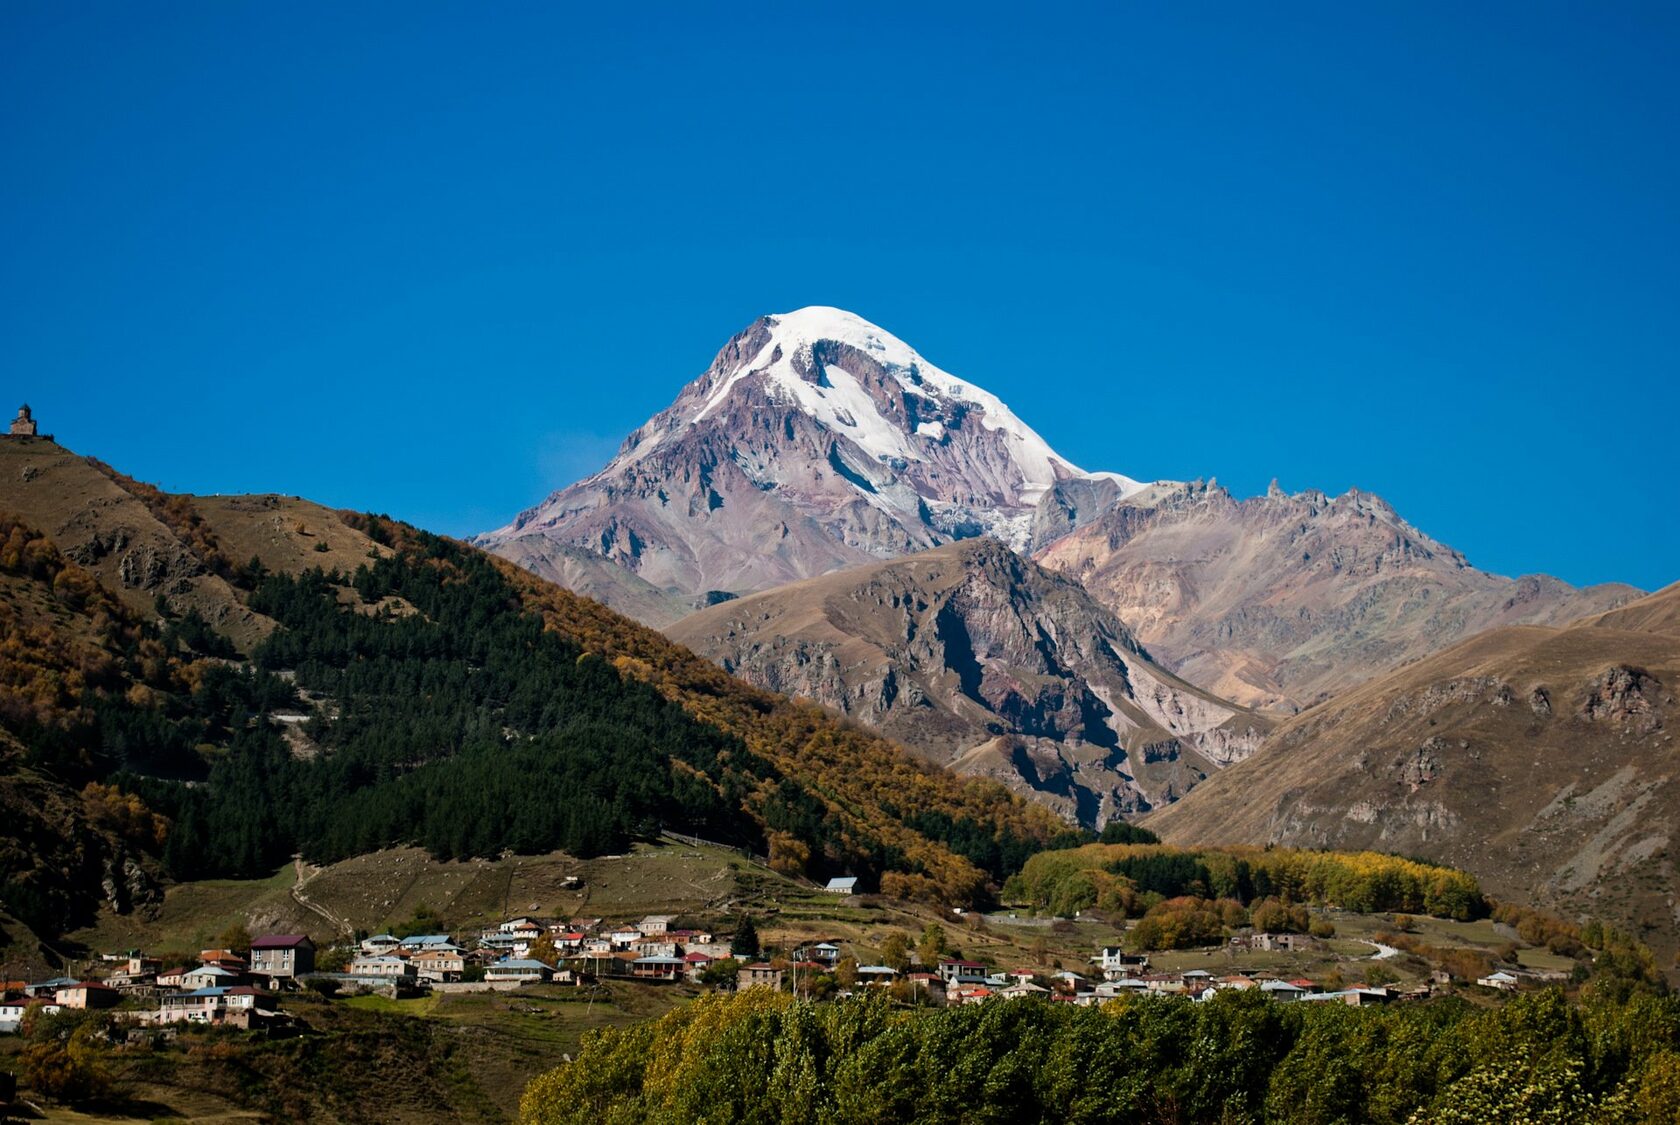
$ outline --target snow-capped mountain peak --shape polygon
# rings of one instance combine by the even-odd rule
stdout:
[[[694,427],[727,408],[732,395],[745,381],[757,380],[770,400],[796,408],[876,461],[928,462],[934,449],[951,440],[952,428],[946,415],[954,410],[1006,440],[1009,458],[1020,471],[1018,498],[1031,504],[1057,481],[1076,477],[1112,479],[1127,495],[1146,486],[1116,473],[1089,474],[1063,457],[995,395],[932,364],[902,340],[856,314],[830,306],[810,306],[760,319],[764,332],[754,338],[756,350],[725,369],[716,364],[682,396],[699,400],[684,421]],[[892,383],[886,388],[865,385],[872,372],[854,374],[841,356],[847,348],[874,362]],[[905,402],[916,404],[914,411],[893,409]],[[672,429],[663,429],[656,437],[670,436]]]
[[[479,541],[510,554],[515,541],[532,537],[604,555],[657,585],[692,593],[716,589],[743,592],[871,559],[888,558],[974,535],[992,535],[1021,550],[1041,526],[1063,526],[1074,511],[1121,499],[1147,486],[1115,473],[1088,473],[1057,453],[997,396],[932,364],[904,341],[853,313],[831,307],[813,306],[758,319],[724,345],[706,372],[686,386],[673,403],[629,436],[614,459],[597,474],[560,492]]]

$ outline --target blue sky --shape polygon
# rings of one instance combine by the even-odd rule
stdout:
[[[1235,491],[1366,488],[1488,570],[1659,585],[1680,577],[1680,79],[1680,8],[1628,5],[1189,6],[792,5],[501,7],[427,5],[40,4],[15,0],[0,7],[0,403],[27,398],[60,440],[173,490],[293,492],[462,534],[489,527],[605,461],[621,436],[669,401],[754,316],[813,303],[845,306],[897,333],[938,364],[995,391],[1071,460],[1150,479],[1216,476]]]

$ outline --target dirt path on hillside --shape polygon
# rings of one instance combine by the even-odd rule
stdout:
[[[1387,960],[1396,956],[1401,952],[1398,948],[1379,942],[1361,939],[1366,944],[1374,946],[1377,951],[1369,959],[1375,961]]]
[[[354,927],[346,920],[325,907],[311,900],[304,892],[305,885],[320,873],[321,869],[304,863],[300,854],[293,857],[296,878],[293,886],[290,890],[291,897],[300,905],[326,920],[347,937],[353,937],[355,932]]]

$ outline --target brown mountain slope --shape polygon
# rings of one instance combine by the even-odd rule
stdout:
[[[331,510],[301,499],[276,496],[189,497],[167,494],[43,438],[0,439],[0,511],[13,513],[46,535],[68,557],[136,612],[149,615],[161,596],[176,614],[195,610],[244,651],[269,634],[274,622],[250,610],[229,579],[233,569],[258,556],[271,570],[294,571],[313,566],[352,568],[377,546]]]
[[[1213,483],[1171,484],[1163,481],[1034,553],[1041,564],[1081,581],[1099,601],[1132,626],[1141,641],[1167,667],[1225,698],[1253,706],[1298,708],[1497,625],[1560,624],[1640,596],[1632,586],[1610,585],[1578,589],[1543,575],[1510,580],[1475,569],[1457,552],[1413,528],[1380,498],[1354,491],[1333,498],[1315,490],[1288,496],[1274,485],[1266,496],[1239,501]]]
[[[632,571],[594,552],[541,536],[513,538],[496,549],[501,556],[578,594],[590,598],[646,625],[661,629],[695,609],[694,599],[656,587]]]
[[[1493,894],[1635,925],[1652,944],[1673,949],[1680,892],[1680,748],[1675,737],[1680,718],[1680,634],[1620,628],[1590,621],[1562,629],[1529,626],[1497,628],[1299,714],[1278,728],[1259,753],[1205,783],[1179,803],[1151,815],[1145,823],[1171,843],[1249,842],[1398,851],[1460,866],[1475,873]],[[1680,591],[1672,588],[1620,610],[1618,620],[1670,622]]]
[[[982,537],[777,588],[690,615],[666,633],[758,686],[817,701],[959,771],[996,777],[1088,826],[1170,801],[1219,768],[1252,752],[1269,724],[1203,692],[1156,666],[1119,620],[1096,604],[1080,586],[1021,558],[995,539]]]
[[[101,786],[66,780],[42,768],[15,731],[38,743],[89,742],[98,736],[97,718],[87,701],[96,692],[122,689],[129,684],[125,662],[112,652],[127,647],[138,633],[138,618],[38,534],[9,515],[0,513],[0,900],[18,923],[0,927],[0,960],[34,962],[37,952],[29,927],[44,936],[90,919],[97,903],[121,912],[155,902],[160,894],[157,865],[145,853],[157,846],[158,821]]]
[[[1617,609],[1583,618],[1575,624],[1584,627],[1615,628],[1680,636],[1680,583],[1675,583],[1645,598],[1639,599]]]

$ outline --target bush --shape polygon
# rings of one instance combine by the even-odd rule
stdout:
[[[1230,919],[1241,915],[1242,907],[1230,899],[1215,902],[1186,896],[1167,900],[1150,909],[1128,934],[1127,944],[1136,951],[1188,948],[1217,944],[1223,940]]]
[[[60,1102],[79,1102],[103,1096],[111,1091],[111,1083],[100,1042],[104,1032],[103,1018],[66,1013],[59,1020],[37,1022],[31,1033],[31,1042],[19,1053],[19,1073],[23,1084],[47,1098]],[[74,1027],[66,1036],[62,1031],[66,1026]]]

